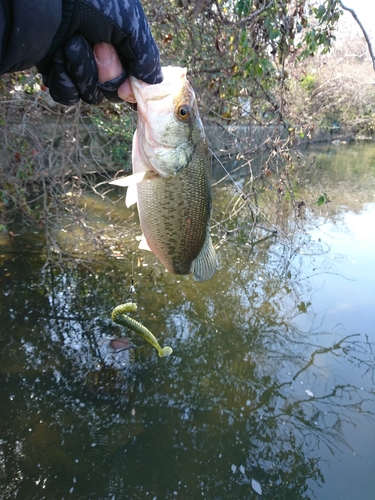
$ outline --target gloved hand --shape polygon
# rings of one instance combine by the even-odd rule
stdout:
[[[104,94],[110,101],[121,102],[116,91],[130,74],[148,83],[161,83],[162,79],[158,47],[152,37],[146,18],[139,0],[63,0],[63,11],[65,15],[63,22],[53,41],[49,54],[36,66],[42,75],[44,84],[49,87],[52,98],[56,101],[66,105],[74,104],[81,99],[90,104],[96,104],[102,101]],[[121,75],[106,83],[98,83],[98,72],[92,45],[101,43],[102,41],[115,46],[123,68]]]

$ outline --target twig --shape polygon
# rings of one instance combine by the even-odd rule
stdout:
[[[260,14],[266,10],[270,7],[271,7],[274,2],[274,0],[271,0],[270,2],[251,14],[251,15],[242,20],[237,23],[236,23],[238,27],[244,26],[246,24],[251,21],[255,18]]]
[[[366,41],[372,61],[374,70],[375,70],[375,54],[374,54],[371,42],[367,33],[359,19],[356,13],[353,9],[347,7],[343,4],[341,0],[339,0],[339,3],[343,9],[351,13],[353,17],[359,26],[366,40]]]
[[[221,223],[216,224],[220,227],[220,229],[224,231],[226,236],[229,236],[243,230],[254,227],[254,224],[252,223],[241,226],[231,230],[225,228]],[[278,231],[275,229],[270,228],[261,224],[256,223],[255,226],[266,231],[271,233],[272,235],[276,235]]]
[[[257,227],[264,230],[272,233],[273,234],[277,234],[277,229],[271,228],[268,227],[261,224],[256,224]]]

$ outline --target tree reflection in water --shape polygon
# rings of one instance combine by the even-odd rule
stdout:
[[[188,278],[177,278],[150,267],[138,268],[137,300],[139,308],[137,318],[155,333],[160,341],[173,347],[174,355],[162,361],[141,339],[130,337],[139,347],[134,354],[129,351],[116,354],[102,350],[107,339],[129,334],[110,322],[108,314],[116,304],[123,302],[131,279],[130,265],[113,259],[91,270],[73,263],[63,270],[43,270],[39,259],[28,260],[23,256],[2,262],[1,285],[4,295],[0,305],[3,328],[0,339],[0,399],[8,403],[0,405],[0,478],[6,489],[5,498],[63,498],[116,498],[257,498],[250,484],[253,478],[261,485],[263,499],[314,498],[315,487],[324,485],[322,464],[350,447],[347,438],[350,429],[373,417],[374,390],[356,384],[360,377],[374,377],[374,356],[371,343],[360,336],[325,331],[311,305],[314,289],[303,277],[303,258],[288,246],[268,240],[251,249],[228,242],[220,254],[221,269],[210,283],[195,284]],[[302,332],[295,319],[301,314],[310,315],[312,328]],[[342,365],[349,375],[343,377]]]

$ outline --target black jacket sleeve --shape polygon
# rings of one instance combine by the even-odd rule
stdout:
[[[54,38],[61,26],[64,15],[62,4],[62,0],[0,0],[0,74],[26,69],[35,65],[49,52]]]
[[[150,84],[159,83],[163,80],[160,64],[159,50],[153,38],[144,12],[140,0],[0,0],[0,73],[17,71],[37,66],[54,99],[63,104],[70,105],[80,99],[92,104],[98,103],[104,96],[118,100],[117,89],[130,74]],[[98,84],[97,67],[92,46],[104,42],[114,45],[123,67],[123,71],[119,78],[112,80],[108,88]]]

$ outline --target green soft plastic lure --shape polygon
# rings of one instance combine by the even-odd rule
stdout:
[[[142,336],[146,340],[157,350],[159,357],[163,357],[168,356],[173,352],[172,348],[168,346],[162,348],[155,337],[147,328],[137,321],[127,315],[126,313],[132,312],[137,310],[137,305],[134,303],[127,303],[116,306],[113,310],[111,316],[112,320],[116,323],[126,327],[132,330]]]

